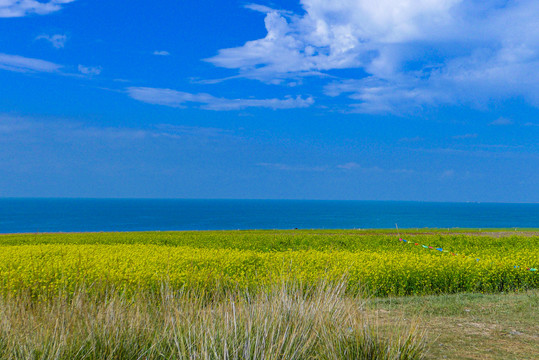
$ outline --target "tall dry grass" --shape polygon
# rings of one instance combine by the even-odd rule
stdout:
[[[361,299],[345,295],[346,283],[327,284],[311,287],[288,283],[251,294],[243,290],[211,294],[193,290],[173,291],[164,286],[159,293],[140,292],[133,296],[126,296],[112,289],[99,295],[80,289],[73,295],[59,295],[50,299],[37,301],[21,295],[0,299],[0,358],[5,359],[247,359],[317,359],[326,360],[349,359],[422,359],[423,343],[420,333],[409,328],[396,329],[390,334],[380,332],[372,321],[366,316]]]

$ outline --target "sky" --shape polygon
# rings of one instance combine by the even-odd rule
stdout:
[[[195,198],[539,202],[539,2],[535,0],[378,0],[198,1],[0,0],[0,197]]]

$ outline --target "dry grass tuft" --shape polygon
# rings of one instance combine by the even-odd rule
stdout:
[[[40,303],[22,295],[0,299],[0,359],[226,359],[321,359],[325,360],[348,359],[423,359],[423,342],[421,334],[409,327],[382,334],[366,315],[360,298],[345,296],[346,283],[342,282],[337,284],[323,284],[313,287],[306,287],[299,284],[285,284],[252,294],[244,290],[230,291],[212,297],[194,290],[172,291],[164,285],[159,293],[141,292],[128,297],[112,289],[99,295],[92,295],[83,289],[70,296],[60,295]]]

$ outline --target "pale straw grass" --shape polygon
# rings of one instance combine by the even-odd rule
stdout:
[[[245,290],[205,293],[193,289],[173,291],[163,284],[160,292],[140,292],[131,297],[111,289],[96,295],[82,289],[70,295],[61,295],[45,300],[35,300],[21,295],[0,298],[0,358],[7,359],[219,359],[271,360],[276,359],[421,359],[423,352],[423,337],[412,328],[399,327],[390,333],[378,331],[376,324],[365,314],[363,299],[346,295],[346,282],[322,283],[311,287],[289,282],[252,293]]]

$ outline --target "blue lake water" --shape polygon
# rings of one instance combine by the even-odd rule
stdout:
[[[539,204],[464,203],[402,202],[367,201],[264,200],[209,200],[147,199],[10,199],[0,199],[0,233],[43,232],[125,231],[164,230],[276,229],[394,228],[396,223],[401,228],[421,228],[425,227],[440,228],[486,228],[539,227]]]

